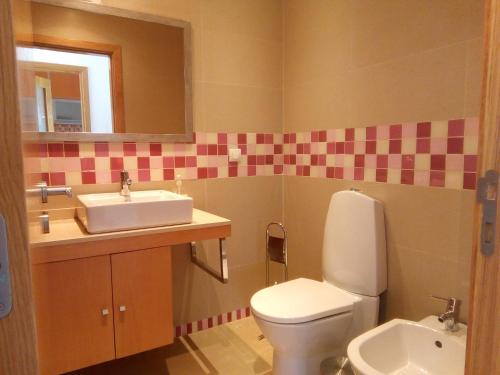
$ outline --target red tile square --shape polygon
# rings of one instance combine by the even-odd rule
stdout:
[[[82,184],[96,184],[96,176],[95,172],[83,171],[85,172],[81,172]]]
[[[256,143],[259,144],[264,144],[265,142],[265,135],[262,133],[257,133],[256,136]]]
[[[414,184],[414,171],[412,170],[402,170],[401,173],[401,184],[405,184],[412,185]]]
[[[354,154],[354,142],[349,141],[344,143],[344,150],[345,154]]]
[[[318,165],[325,166],[326,166],[326,155],[322,154],[320,155],[318,155]]]
[[[327,145],[327,154],[335,154],[335,142],[328,142]]]
[[[216,167],[211,167],[207,168],[207,174],[208,178],[217,178],[218,176],[218,168]]]
[[[476,189],[476,173],[464,173],[463,184],[463,188],[466,189],[472,189],[472,190]]]
[[[391,125],[389,129],[389,135],[390,139],[401,139],[402,137],[402,126],[401,124],[397,124],[395,125]]]
[[[464,155],[464,171],[469,172],[476,172],[477,168],[477,156],[475,155]]]
[[[251,165],[247,166],[247,176],[256,176],[256,166],[254,165]]]
[[[290,155],[290,164],[296,164],[296,155]]]
[[[218,133],[217,138],[218,136],[218,144],[221,145],[227,145],[227,134],[225,133]]]
[[[463,137],[464,135],[465,122],[464,119],[455,119],[457,120],[452,120],[448,121],[448,137]]]
[[[218,151],[218,146],[215,144],[209,144],[207,147],[207,154],[210,155],[217,155]]]
[[[334,177],[337,179],[342,179],[343,177],[344,172],[344,168],[342,167],[335,167],[334,173]]]
[[[387,169],[388,167],[388,155],[377,155],[376,166],[378,168],[383,168]]]
[[[138,157],[137,159],[137,163],[138,169],[149,169],[150,167],[150,158],[148,157]]]
[[[302,175],[305,176],[310,176],[310,166],[305,166],[303,167],[303,171]]]
[[[376,140],[377,134],[377,130],[375,126],[371,126],[366,128],[366,140]]]
[[[228,169],[228,176],[231,177],[237,177],[238,175],[238,167],[236,166],[230,166]]]
[[[344,142],[336,142],[335,146],[336,154],[344,154],[345,152],[345,146]]]
[[[266,156],[264,155],[257,155],[256,158],[256,164],[259,165],[264,165],[266,162]]]
[[[283,174],[283,166],[281,165],[275,165],[274,168],[274,173],[275,175],[279,175]]]
[[[346,128],[345,131],[345,141],[354,141],[354,128]]]
[[[207,155],[208,151],[208,148],[206,144],[198,144],[197,146],[196,144],[197,154],[197,155],[201,156],[202,155]]]
[[[49,178],[50,184],[51,186],[62,185],[66,185],[65,173],[63,172],[52,172],[54,173],[49,173]]]
[[[164,158],[163,156],[163,168],[168,169],[173,169],[175,165],[175,162],[174,157],[169,156],[165,156]]]
[[[277,145],[274,145],[274,154],[282,154],[283,152],[283,145],[279,144],[275,144]]]
[[[119,170],[119,171],[123,170],[124,166],[123,158],[121,157],[111,157],[110,160],[110,169],[113,170]]]
[[[63,157],[64,155],[64,147],[62,143],[49,143],[48,146],[48,153],[49,157]]]
[[[186,167],[190,168],[198,166],[197,165],[197,160],[196,156],[187,156],[186,159]]]
[[[148,169],[144,169],[146,170],[139,170],[138,173],[138,179],[141,183],[142,182],[150,181],[150,170]]]
[[[123,146],[124,155],[127,156],[135,156],[136,154],[136,143],[124,143]]]
[[[354,164],[355,167],[364,167],[365,165],[365,155],[359,154],[357,155],[355,155]]]
[[[464,138],[448,138],[447,143],[447,153],[450,154],[462,154],[463,150]]]
[[[283,137],[283,140],[284,144],[289,144],[290,142],[290,135],[289,133],[285,133]]]
[[[79,144],[77,143],[69,143],[65,142],[64,145],[64,151],[65,157],[79,157]]]
[[[304,144],[297,144],[296,149],[297,150],[296,153],[299,154],[304,154]]]
[[[41,177],[40,175],[41,181],[45,182],[48,186],[50,183],[50,177],[49,173],[41,173]],[[37,180],[36,182],[38,182]]]
[[[95,159],[93,158],[82,158],[80,159],[81,169],[83,171],[90,171],[95,170]]]
[[[439,187],[444,187],[445,185],[445,172],[443,171],[431,171],[430,174],[430,186]]]
[[[376,181],[379,182],[387,182],[387,173],[388,173],[387,169],[378,169],[377,167],[376,172]]]
[[[400,154],[401,152],[401,142],[403,142],[399,139],[391,139],[389,142],[389,153],[392,154]]]
[[[326,142],[327,138],[327,131],[325,130],[323,130],[319,132],[319,142]]]
[[[441,171],[445,170],[446,166],[446,155],[431,155],[431,170],[437,171]]]
[[[329,178],[334,178],[335,176],[335,168],[333,167],[327,167],[326,170],[326,177]]]
[[[174,158],[175,166],[175,168],[184,168],[186,164],[186,162],[185,157],[181,156],[179,156]]]
[[[239,133],[237,137],[238,143],[239,144],[246,144],[247,142],[247,135],[243,133]]]
[[[289,138],[290,143],[292,144],[296,143],[296,133],[290,133]]]
[[[304,155],[305,154],[310,154],[311,152],[311,144],[309,143],[304,143],[303,148]]]
[[[270,133],[266,133],[268,134],[265,134],[265,144],[273,144],[274,140],[274,134]]]
[[[429,122],[419,122],[421,123],[417,123],[417,138],[427,138],[431,136],[431,123]]]
[[[120,182],[121,178],[120,170],[112,170],[111,173],[111,182],[116,183],[116,182]]]
[[[365,150],[366,148],[366,154],[376,154],[376,141],[366,141],[366,145]]]
[[[247,145],[238,145],[238,147],[241,151],[242,155],[246,155],[247,153]]]
[[[417,139],[416,142],[416,153],[421,154],[425,154],[430,153],[430,139],[426,138],[428,139]]]
[[[273,165],[274,163],[274,156],[272,155],[266,155],[265,158],[265,164],[268,165]]]
[[[159,143],[152,143],[148,146],[150,146],[150,155],[153,156],[161,156],[162,150],[161,144]]]
[[[402,169],[414,169],[415,161],[415,155],[411,154],[405,154],[407,155],[402,155]]]
[[[319,142],[319,131],[312,131],[311,134],[311,141],[314,142]]]
[[[175,176],[174,169],[164,169],[163,172],[163,179],[166,180],[174,180]]]
[[[106,142],[98,142],[94,144],[95,155],[98,157],[108,157],[109,155],[109,144]]]
[[[363,180],[364,178],[364,168],[354,168],[354,180]]]
[[[203,168],[197,168],[197,175],[198,179],[206,179],[208,176],[208,169],[205,167],[201,167]]]
[[[228,148],[227,144],[222,144],[224,145],[218,145],[218,149],[217,154],[220,155],[228,155]]]
[[[318,155],[311,155],[311,165],[314,166],[318,165]]]

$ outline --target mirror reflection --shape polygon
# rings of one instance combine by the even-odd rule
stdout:
[[[56,133],[85,133],[184,134],[191,132],[190,68],[188,54],[184,49],[189,32],[187,23],[104,7],[83,5],[76,9],[54,4],[49,0],[31,2],[33,35],[19,40],[17,49],[21,90],[22,122],[25,131]]]

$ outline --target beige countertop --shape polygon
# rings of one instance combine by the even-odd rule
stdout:
[[[69,218],[53,220],[50,221],[50,233],[46,234],[42,234],[40,224],[36,222],[30,224],[29,229],[30,245],[32,250],[43,247],[59,246],[92,242],[97,241],[103,241],[133,237],[140,237],[167,234],[171,234],[208,228],[223,227],[230,227],[231,220],[197,209],[193,209],[193,221],[188,224],[184,224],[123,231],[95,234],[89,234],[77,218]]]

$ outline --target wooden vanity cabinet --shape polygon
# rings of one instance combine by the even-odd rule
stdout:
[[[171,251],[169,246],[121,253],[33,265],[33,284],[41,374],[58,374],[137,353],[173,342],[172,290],[171,271]]]

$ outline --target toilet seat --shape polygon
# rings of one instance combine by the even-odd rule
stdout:
[[[274,323],[291,324],[302,323],[335,315],[347,312],[352,311],[354,303],[358,301],[358,298],[327,282],[321,282],[304,278],[300,278],[263,289],[254,294],[251,300],[251,306],[254,314],[260,318]]]

